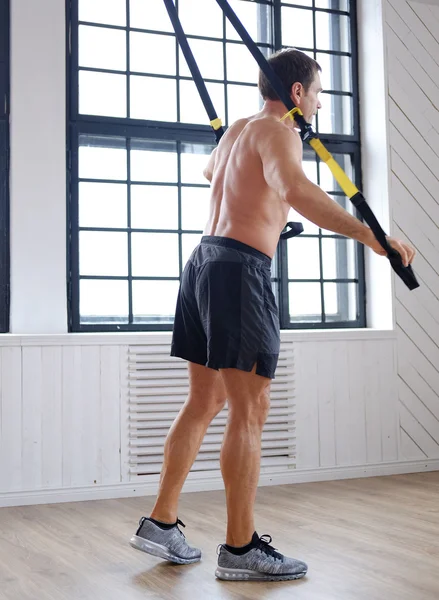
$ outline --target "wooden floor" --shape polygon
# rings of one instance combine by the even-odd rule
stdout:
[[[217,545],[224,540],[225,510],[223,492],[194,493],[183,495],[179,517],[188,525],[185,532],[190,542],[202,548],[204,552],[202,563],[188,566],[172,565],[131,549],[128,542],[139,518],[152,507],[153,497],[0,509],[0,600],[193,600],[256,599],[277,600],[291,598],[298,600],[439,600],[439,472],[431,473],[262,488],[258,491],[257,514],[258,534],[272,534],[274,546],[283,552],[304,560],[309,564],[309,575],[300,581],[271,583],[221,582],[214,578]]]

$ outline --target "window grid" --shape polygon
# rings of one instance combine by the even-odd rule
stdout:
[[[135,32],[167,36],[176,39],[172,32],[131,27],[129,4],[127,0],[127,18],[126,27],[78,20],[78,1],[73,1],[70,21],[72,45],[70,93],[70,137],[72,177],[70,215],[71,252],[70,257],[70,329],[75,331],[150,330],[170,330],[170,323],[134,323],[132,282],[137,280],[152,281],[179,281],[173,277],[132,277],[132,233],[178,233],[179,273],[181,277],[183,265],[182,235],[190,233],[202,234],[199,230],[182,229],[182,191],[184,187],[207,187],[199,184],[183,184],[181,173],[181,147],[184,142],[212,145],[213,137],[209,126],[179,122],[151,121],[136,119],[78,114],[78,71],[91,71],[126,75],[127,115],[130,115],[130,77],[134,75],[176,80],[177,120],[180,121],[180,81],[192,81],[191,77],[180,74],[181,53],[176,43],[176,66],[175,75],[130,71],[130,33]],[[178,229],[131,228],[131,193],[133,182],[131,178],[130,153],[127,149],[127,180],[122,182],[127,186],[127,227],[110,228],[102,227],[78,227],[78,158],[79,136],[96,134],[125,137],[128,150],[133,138],[142,139],[173,140],[177,147],[177,161]],[[287,242],[280,243],[274,265],[273,279],[280,311],[281,328],[361,327],[365,325],[363,248],[359,244],[356,250],[356,278],[338,277],[334,279],[325,279],[323,269],[323,240],[346,238],[318,230],[318,234],[301,234],[300,239],[318,239],[320,277],[316,279],[291,279],[288,275]],[[308,7],[276,0],[272,2],[250,2],[254,4],[270,6],[273,32],[272,43],[258,41],[258,46],[271,51],[282,47],[281,32],[281,7],[313,11],[313,48],[297,47],[311,53],[318,60],[318,54],[352,58],[352,91],[329,90],[328,97],[348,97],[353,101],[352,134],[319,134],[322,140],[330,151],[337,154],[351,156],[356,185],[361,185],[358,122],[358,80],[356,59],[355,0],[350,1],[350,12],[316,7],[316,0]],[[128,240],[128,277],[94,276],[80,275],[78,260],[79,252],[78,239],[79,231],[99,231],[126,232]],[[128,280],[129,303],[127,323],[81,323],[79,312],[79,279],[112,280]],[[127,58],[125,71],[120,71],[78,66],[78,28],[79,24],[126,31]],[[321,50],[317,47],[316,30],[316,13],[350,16],[351,53],[339,50]],[[355,284],[357,301],[355,320],[332,321],[342,315],[332,315],[328,323],[325,308],[325,287],[326,283]],[[289,287],[291,283],[319,283],[320,289],[321,313],[295,322],[290,320]],[[228,113],[228,87],[233,84],[253,87],[257,85],[247,82],[228,80],[227,67],[227,44],[244,45],[240,41],[226,38],[226,18],[223,14],[223,38],[188,34],[188,40],[221,41],[224,78],[205,78],[205,82],[220,83],[224,86],[225,118]],[[341,305],[348,292],[347,288],[337,285],[337,306]],[[169,182],[134,182],[138,185],[176,185]],[[317,163],[317,178],[320,185],[320,160],[314,157]],[[80,179],[85,182],[96,181],[114,183],[114,180]],[[345,197],[340,190],[327,191],[334,196]]]

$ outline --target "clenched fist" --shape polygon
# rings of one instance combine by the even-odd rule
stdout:
[[[406,267],[412,263],[416,254],[416,250],[411,246],[404,241],[388,236],[386,238],[390,246],[394,249],[401,255],[402,261],[405,267]],[[373,251],[382,256],[387,256],[386,252],[379,243],[376,239],[369,245]]]

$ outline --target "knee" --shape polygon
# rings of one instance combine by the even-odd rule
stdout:
[[[203,418],[209,422],[222,411],[226,403],[226,397],[221,395],[209,394],[204,395],[192,394],[188,396],[187,405],[188,410],[199,418]]]
[[[259,396],[256,409],[256,415],[262,427],[265,423],[266,419],[267,419],[270,408],[270,395],[269,390],[266,390]]]
[[[253,423],[263,427],[267,419],[270,407],[270,396],[269,389],[268,389],[261,392],[257,397],[247,398],[240,398],[240,402],[233,405],[230,411],[233,418],[238,419],[247,423]]]

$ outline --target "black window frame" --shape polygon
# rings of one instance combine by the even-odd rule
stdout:
[[[9,122],[10,88],[9,74],[10,70],[10,13],[9,0],[0,0],[0,333],[8,333],[10,317],[10,236],[9,231],[10,227],[9,186]]]
[[[79,139],[81,135],[126,137],[128,145],[131,138],[143,139],[171,140],[178,142],[197,142],[209,145],[215,143],[211,128],[207,125],[162,122],[113,117],[80,115],[78,104],[79,71],[78,60],[78,0],[67,0],[67,122],[68,220],[67,224],[68,242],[67,256],[68,278],[67,288],[68,300],[68,329],[72,332],[171,331],[173,326],[168,323],[143,324],[133,323],[108,323],[86,324],[80,322],[79,289],[80,277],[79,273],[78,162]],[[359,104],[358,51],[356,0],[349,0],[349,13],[328,8],[324,9],[316,8],[314,0],[309,8],[294,4],[294,0],[255,0],[260,4],[272,6],[273,50],[281,49],[281,13],[283,5],[313,11],[313,20],[318,11],[350,15],[350,28],[352,71],[352,89],[351,93],[331,92],[332,95],[343,95],[352,97],[353,112],[352,116],[353,134],[320,134],[320,138],[331,153],[351,155],[355,185],[362,189]],[[323,285],[331,280],[323,279],[322,254],[322,239],[329,238],[320,231],[318,236],[320,257],[320,279],[312,281],[320,283],[322,310],[322,321],[291,323],[290,318],[288,288],[287,241],[281,241],[277,249],[273,282],[279,306],[280,325],[282,330],[311,329],[366,328],[366,308],[364,246],[357,243],[356,258],[356,278],[348,280],[357,284],[356,320],[340,321],[326,320]],[[316,53],[316,35],[314,26],[314,48],[298,48]],[[342,51],[323,51],[330,54],[345,55]],[[130,292],[129,305],[132,319],[132,300]],[[344,239],[343,236],[331,235],[330,237]],[[335,195],[344,195],[334,190]],[[306,152],[313,152],[306,146]],[[337,279],[337,284],[344,281]]]

